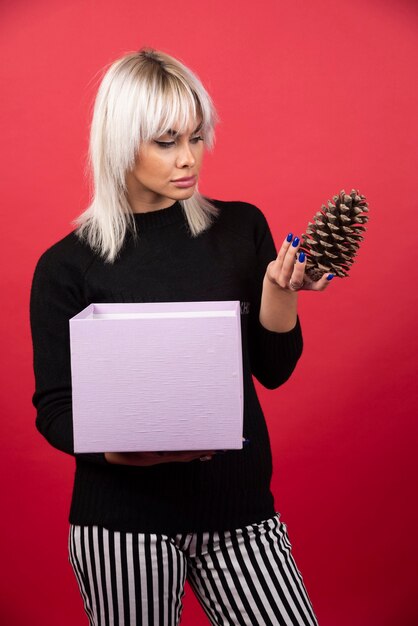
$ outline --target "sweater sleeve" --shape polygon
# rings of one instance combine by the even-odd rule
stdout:
[[[303,351],[303,341],[300,322],[298,315],[294,328],[286,332],[276,332],[268,330],[260,323],[259,318],[263,279],[268,264],[277,257],[277,253],[272,235],[266,219],[262,212],[257,208],[257,226],[255,232],[255,242],[257,257],[257,261],[255,281],[255,291],[249,317],[249,332],[248,343],[252,373],[261,384],[269,389],[275,389],[288,380],[292,373]]]
[[[47,250],[39,259],[34,271],[30,296],[30,320],[33,350],[33,364],[35,379],[35,390],[32,397],[32,404],[37,410],[36,427],[51,445],[64,452],[75,456],[73,445],[71,367],[69,331],[69,319],[87,306],[83,296],[83,283],[81,273],[70,261],[60,262]],[[93,462],[108,464],[103,454],[92,453],[76,455]]]

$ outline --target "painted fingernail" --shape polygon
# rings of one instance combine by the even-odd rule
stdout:
[[[294,247],[298,247],[297,246],[299,243],[299,238],[297,237],[295,237],[292,243],[293,248]]]
[[[287,242],[291,242],[293,237],[293,234],[291,233],[290,232],[287,236],[286,240]]]
[[[334,274],[329,274],[331,275],[327,276],[326,280],[330,281],[331,280],[334,278]]]
[[[305,260],[305,254],[302,250],[302,253],[301,251],[298,258],[299,262],[303,263]]]
[[[243,438],[243,446],[245,447],[249,445],[250,441],[249,439],[245,438]]]

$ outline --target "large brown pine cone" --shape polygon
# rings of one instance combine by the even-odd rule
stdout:
[[[324,273],[331,272],[340,277],[346,277],[355,257],[360,244],[363,239],[362,233],[366,230],[364,225],[368,220],[368,205],[365,197],[356,190],[352,189],[349,196],[343,189],[338,195],[333,196],[333,203],[328,200],[327,206],[322,205],[321,210],[316,213],[313,223],[309,222],[306,234],[302,234],[300,249],[306,252],[307,261],[305,273],[314,281],[319,280]]]

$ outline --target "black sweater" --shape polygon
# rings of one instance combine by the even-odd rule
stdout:
[[[35,391],[31,401],[37,410],[36,427],[54,447],[75,456],[76,468],[69,522],[76,524],[95,524],[116,530],[172,534],[237,528],[271,517],[276,512],[270,488],[272,461],[267,428],[251,374],[265,387],[275,390],[289,378],[302,351],[302,338],[299,319],[292,330],[280,334],[267,330],[258,322],[263,277],[268,263],[277,255],[270,229],[262,212],[254,205],[243,202],[212,200],[221,210],[213,224],[195,239],[190,235],[182,207],[178,201],[165,209],[134,215],[140,234],[137,243],[128,231],[121,253],[113,264],[106,263],[72,232],[46,250],[39,259],[34,272],[30,303],[30,316],[34,357]],[[71,373],[69,339],[69,319],[92,302],[153,302],[239,300],[241,304],[241,320],[244,394],[244,436],[251,441],[245,448],[214,456],[211,461],[174,462],[145,467],[122,466],[107,463],[103,454],[73,454]]]

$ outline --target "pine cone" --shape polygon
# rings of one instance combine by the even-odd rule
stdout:
[[[319,280],[324,273],[331,272],[340,277],[346,277],[355,257],[360,244],[363,239],[362,233],[367,229],[363,225],[370,219],[366,214],[369,210],[365,197],[356,190],[352,189],[349,196],[342,189],[338,195],[333,196],[334,204],[328,200],[328,206],[321,205],[322,211],[318,211],[314,218],[314,223],[309,222],[306,232],[301,238],[300,250],[304,250],[307,258],[305,273],[314,281]]]

